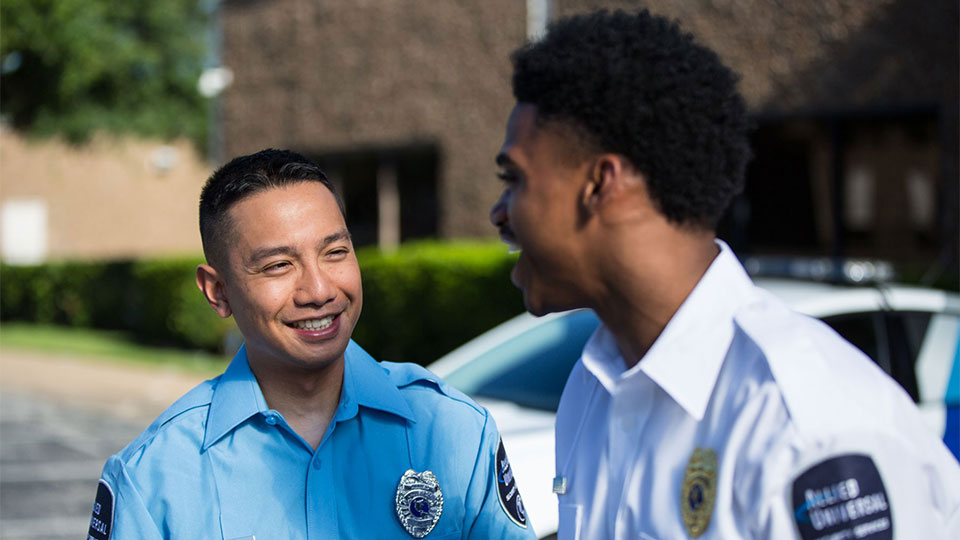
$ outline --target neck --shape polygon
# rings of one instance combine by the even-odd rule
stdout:
[[[604,262],[597,303],[593,308],[616,339],[627,368],[631,368],[641,360],[700,280],[719,252],[712,232],[689,231],[666,225],[655,230],[611,238],[615,246],[603,249],[608,256]]]
[[[258,362],[248,356],[251,369],[256,377],[268,406],[280,412],[290,427],[314,449],[318,447],[339,405],[344,373],[344,357],[316,368],[280,367],[276,361],[270,360]]]

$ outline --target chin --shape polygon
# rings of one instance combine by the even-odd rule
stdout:
[[[543,295],[535,295],[523,289],[523,295],[524,305],[527,311],[533,315],[538,317],[553,313],[588,307],[582,303],[574,301],[572,298],[560,298],[560,294],[555,294],[547,293],[545,298]]]
[[[553,307],[543,302],[538,301],[525,293],[524,294],[524,305],[526,310],[533,315],[538,317],[562,310],[553,308]]]

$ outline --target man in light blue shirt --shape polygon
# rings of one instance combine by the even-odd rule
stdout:
[[[163,413],[144,433],[106,463],[97,493],[88,539],[220,538],[224,539],[405,538],[533,538],[495,423],[486,411],[418,365],[378,363],[349,338],[363,305],[360,275],[340,201],[318,166],[292,152],[268,150],[233,160],[213,174],[202,191],[200,209],[201,233],[207,263],[197,267],[197,284],[220,317],[233,316],[246,342],[223,374],[194,388]]]

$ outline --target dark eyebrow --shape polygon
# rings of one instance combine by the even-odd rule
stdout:
[[[271,247],[266,247],[257,249],[253,251],[248,259],[248,264],[251,264],[263,259],[278,255],[285,255],[292,256],[294,252],[293,248],[286,246],[275,246]]]
[[[321,246],[326,246],[337,241],[352,240],[352,236],[346,228],[340,230],[325,237],[321,242]]]
[[[252,264],[263,259],[278,255],[296,256],[296,252],[291,246],[273,246],[255,249],[248,259],[248,264]],[[324,247],[334,242],[346,240],[351,240],[351,236],[348,230],[344,228],[325,237],[321,241],[320,246]]]
[[[505,167],[515,165],[512,159],[506,154],[501,152],[496,156],[495,161],[498,166]]]

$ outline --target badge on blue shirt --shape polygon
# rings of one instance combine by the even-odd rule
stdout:
[[[423,538],[431,532],[439,520],[443,507],[443,497],[437,477],[429,470],[419,473],[412,470],[406,470],[399,483],[396,494],[396,510],[398,518],[406,531],[415,538]]]
[[[792,488],[792,499],[795,519],[801,538],[807,540],[818,538],[852,538],[878,540],[893,539],[892,517],[887,495],[880,474],[870,456],[859,454],[847,454],[828,459],[809,468],[794,481]]]

